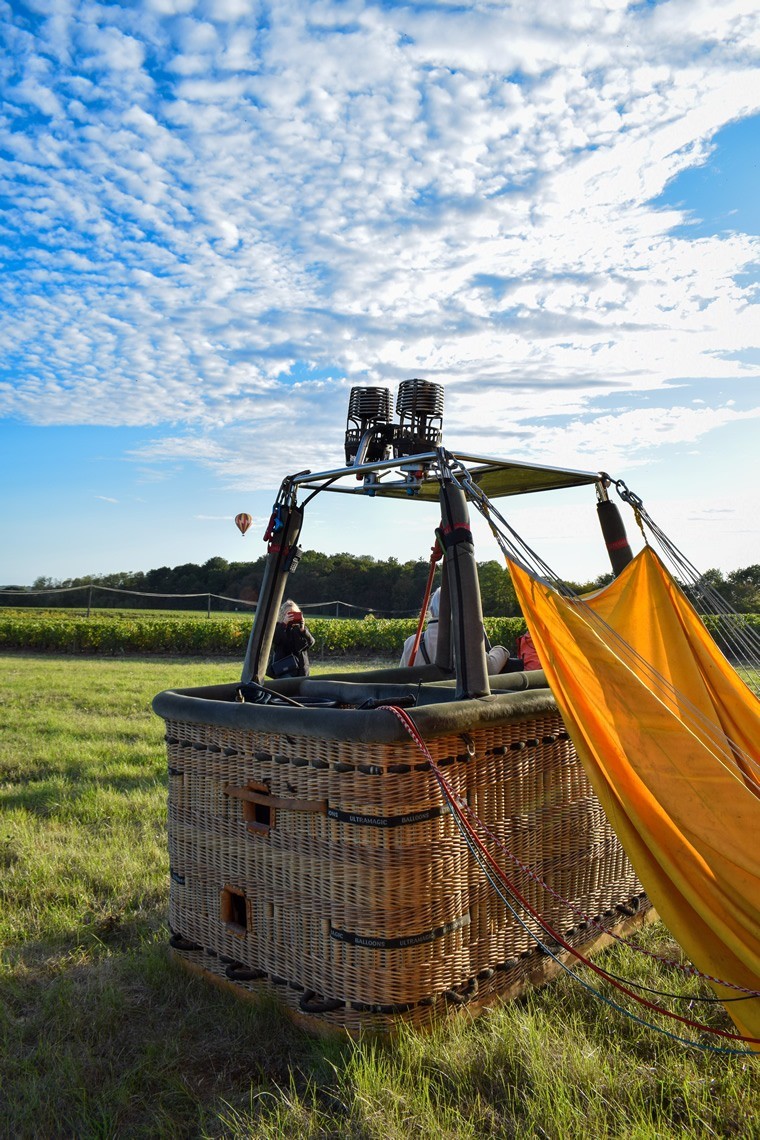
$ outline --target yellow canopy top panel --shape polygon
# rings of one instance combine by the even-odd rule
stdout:
[[[303,472],[291,477],[292,484],[306,490],[321,489],[335,493],[386,497],[425,502],[437,502],[440,484],[435,451],[411,457],[398,458],[317,473]],[[475,456],[460,452],[450,452],[454,465],[465,466],[472,482],[490,499],[593,484],[600,480],[600,473],[560,468]]]

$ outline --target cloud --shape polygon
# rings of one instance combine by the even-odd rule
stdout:
[[[234,522],[234,516],[228,515],[213,515],[197,514],[192,517],[200,521],[208,521],[215,522],[222,521],[226,523]],[[257,518],[252,516],[252,525],[256,526],[265,524],[268,520],[263,517]]]
[[[496,400],[488,396],[473,399],[462,416],[460,429],[454,433],[459,449],[484,456],[518,454],[521,460],[592,471],[607,470],[614,476],[621,471],[659,464],[663,454],[674,455],[703,447],[715,432],[760,420],[760,406],[738,409],[726,404],[714,406],[695,401],[687,405],[677,402],[667,404],[655,393],[645,406],[628,406],[622,397],[618,409],[611,411],[601,402],[583,398],[570,388],[542,414],[532,393],[516,393],[503,420],[495,412]]]
[[[720,507],[718,508],[706,508],[701,511],[692,513],[689,517],[690,521],[711,522],[716,522],[721,523],[733,520],[737,513],[735,509],[730,507]]]
[[[653,403],[645,407],[621,407],[614,412],[604,411],[572,386],[553,395],[551,414],[532,391],[510,391],[506,407],[504,392],[497,387],[475,395],[465,386],[465,396],[457,407],[445,411],[446,436],[460,451],[482,456],[519,455],[520,460],[593,471],[605,469],[612,473],[656,463],[662,450],[700,447],[713,432],[760,419],[760,406],[741,410],[729,407]],[[252,487],[274,489],[286,474],[303,470],[330,471],[344,464],[344,428],[348,397],[346,386],[324,386],[319,401],[309,390],[294,389],[287,407],[273,403],[266,414],[252,423],[205,430],[202,434],[163,437],[132,452],[134,458],[142,462],[175,464],[201,462],[221,486],[245,492]]]
[[[95,498],[101,501],[107,502],[109,503],[116,504],[120,501],[118,499],[102,495],[95,495]]]
[[[262,450],[289,467],[335,463],[349,383],[389,382],[420,374],[445,384],[452,426],[467,434],[495,406],[518,438],[547,406],[571,420],[578,455],[609,439],[610,417],[593,428],[584,420],[600,391],[656,390],[680,377],[756,378],[758,237],[741,233],[690,240],[671,233],[683,214],[650,204],[680,171],[706,161],[720,126],[760,111],[760,12],[738,0],[641,5],[601,2],[419,6],[271,3],[265,22],[247,0],[160,0],[109,8],[52,0],[44,8],[5,12],[7,63],[0,172],[9,204],[0,239],[8,263],[0,341],[0,414],[40,424],[144,425],[154,438],[133,455],[156,464],[198,461],[234,483],[260,470]],[[711,429],[683,408],[661,421],[619,416],[615,430],[631,430],[634,451]],[[540,425],[531,438],[553,449],[560,437]],[[295,448],[285,420],[307,426]]]

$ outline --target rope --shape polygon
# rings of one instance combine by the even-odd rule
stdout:
[[[160,593],[132,590],[105,586],[95,583],[87,583],[79,586],[67,587],[54,587],[36,590],[31,589],[15,590],[0,589],[0,595],[9,595],[20,598],[39,596],[77,591],[98,591],[116,594],[163,599],[207,598],[212,597],[239,605],[256,607],[256,603],[248,602],[242,599],[229,597],[208,592],[192,593]]]
[[[407,664],[411,667],[414,663],[421,641],[436,568],[436,564],[443,556],[443,550],[437,538],[431,550],[428,574],[427,576],[424,595],[414,639]]]
[[[689,1045],[705,1048],[703,1044],[676,1035],[638,1017],[591,986],[570,969],[526,924],[502,892],[506,890],[540,926],[556,945],[569,952],[583,964],[625,995],[648,1009],[702,1032],[747,1044],[760,1044],[760,1040],[706,1025],[664,1008],[629,989],[620,980],[583,955],[555,931],[551,929],[506,876],[477,836],[467,820],[468,815],[477,818],[469,807],[460,800],[437,765],[411,718],[405,710],[392,706],[380,706],[397,718],[425,757],[451,810],[459,828],[475,857],[508,909],[544,952],[575,980],[595,995],[639,1023]],[[711,1046],[712,1051],[751,1054],[755,1051]]]
[[[752,774],[753,770],[760,773],[760,763],[723,733],[722,729],[713,722],[627,642],[583,600],[561,581],[556,573],[526,544],[494,507],[482,490],[473,483],[468,471],[461,466],[458,474],[467,495],[487,521],[505,558],[514,562],[547,586],[573,602],[578,614],[618,659],[641,683],[645,683],[669,714],[674,717],[703,744],[707,746],[712,756],[744,790],[754,794],[747,780],[760,791],[760,780]],[[628,492],[629,497],[645,518],[643,507],[637,497]],[[701,730],[707,740],[697,735],[695,728]],[[503,530],[496,525],[494,518],[498,519]]]
[[[622,500],[633,508],[635,518],[647,542],[645,525],[655,539],[665,559],[673,569],[675,577],[687,583],[690,593],[703,601],[705,613],[716,617],[718,625],[717,632],[726,648],[732,652],[746,668],[757,667],[760,662],[760,635],[746,621],[705,578],[649,515],[641,499],[630,490],[623,480],[611,480]],[[744,680],[756,695],[760,697],[760,682],[749,677]]]
[[[258,603],[208,592],[196,593],[156,593],[104,586],[94,583],[70,587],[52,587],[48,589],[34,590],[30,589],[16,590],[0,589],[0,595],[5,595],[20,599],[89,590],[156,599],[174,599],[211,598],[232,603],[237,606],[249,607],[255,610]],[[365,613],[370,612],[403,617],[416,616],[417,611],[408,609],[401,610],[385,609],[381,610],[365,606],[356,605],[337,600],[301,604],[302,610],[340,606]],[[22,606],[18,608],[35,608]]]
[[[700,971],[692,964],[684,964],[654,953],[615,933],[595,918],[590,917],[556,891],[517,857],[472,811],[469,805],[464,804],[463,809],[494,845],[516,865],[518,869],[550,895],[553,899],[574,912],[586,922],[626,947],[643,954],[662,964],[677,968],[688,976],[715,983],[742,993],[742,998],[724,1000],[743,1000],[747,998],[760,997],[760,991],[748,988]],[[689,1000],[722,1001],[723,999],[694,999]]]

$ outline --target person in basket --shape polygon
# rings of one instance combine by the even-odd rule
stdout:
[[[426,626],[419,643],[415,664],[435,662],[437,647],[441,587],[432,594],[426,616]],[[489,675],[515,671],[522,668],[522,664],[511,658],[506,648],[500,645],[491,646],[483,630],[486,640],[487,670]],[[400,664],[403,668],[409,665],[415,635],[409,635],[404,644]]]
[[[421,636],[415,661],[418,665],[424,663],[428,664],[435,661],[437,648],[440,595],[441,591],[439,586],[435,591],[430,599],[426,617],[426,627]],[[401,666],[405,667],[409,665],[410,658],[416,635],[412,634],[405,641],[400,662]]]
[[[306,626],[302,612],[298,606],[292,599],[288,599],[281,606],[275,628],[267,675],[272,678],[299,676],[308,676],[310,669],[308,651],[314,644],[315,640]]]

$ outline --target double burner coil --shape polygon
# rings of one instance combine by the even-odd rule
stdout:
[[[350,392],[345,441],[346,462],[350,466],[394,457],[400,458],[435,449],[441,443],[444,388],[440,385],[417,378],[402,381],[399,387],[396,403],[397,424],[390,422],[390,389],[375,387],[353,387]]]

